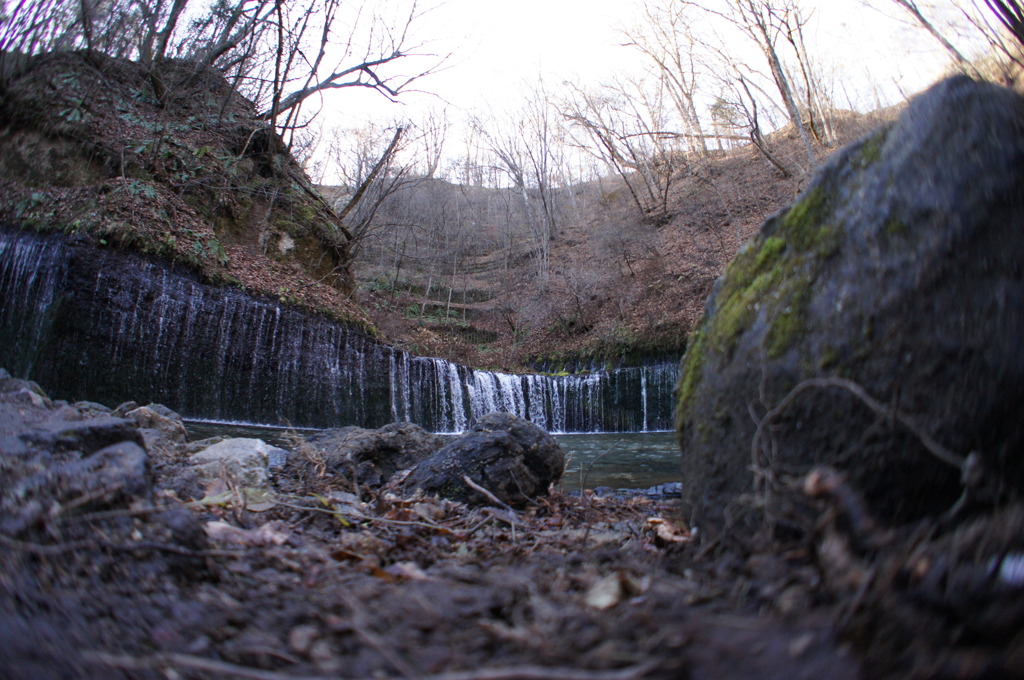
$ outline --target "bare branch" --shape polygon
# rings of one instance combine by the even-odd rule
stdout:
[[[398,126],[390,143],[385,151],[343,209],[338,212],[339,220],[344,220],[352,210],[359,202],[367,189],[377,177],[383,168],[390,163],[397,148],[400,140],[405,131],[404,127]]]

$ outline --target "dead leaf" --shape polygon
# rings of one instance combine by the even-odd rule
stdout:
[[[339,535],[335,546],[330,554],[339,561],[348,559],[361,560],[381,555],[387,552],[390,547],[387,542],[371,534],[359,532],[346,532]]]
[[[444,518],[445,512],[439,503],[419,502],[413,505],[412,509],[415,514],[421,518],[428,521],[437,521]]]
[[[625,594],[618,572],[604,577],[596,582],[588,591],[585,600],[586,604],[594,609],[605,610],[610,608],[616,605],[624,599]]]
[[[281,545],[287,541],[290,535],[282,521],[269,522],[251,530],[245,530],[220,520],[206,522],[205,529],[208,537],[213,541],[219,543],[229,543],[244,547],[276,545]]]
[[[255,529],[249,531],[251,539],[255,545],[283,545],[290,537],[290,532],[285,524],[279,521],[274,521],[263,524]]]
[[[215,485],[207,489],[207,493],[202,499],[188,503],[189,506],[222,507],[227,507],[241,502],[245,509],[255,512],[261,512],[271,509],[277,505],[276,497],[272,491],[255,487],[247,487],[241,488],[236,491],[230,490],[221,490],[220,486]]]
[[[296,653],[303,654],[307,653],[311,648],[318,636],[318,630],[314,625],[298,625],[290,630],[288,637],[288,646],[290,650]]]
[[[429,580],[429,576],[416,564],[412,562],[402,562],[391,565],[384,569],[385,572],[401,580],[418,581],[422,581]]]
[[[652,517],[647,520],[649,529],[653,531],[656,543],[666,544],[671,543],[689,543],[692,539],[692,532],[686,528],[681,528],[662,518],[658,517]]]

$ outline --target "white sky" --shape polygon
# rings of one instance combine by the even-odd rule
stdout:
[[[622,46],[621,30],[635,26],[640,19],[643,0],[419,0],[438,3],[417,22],[414,34],[430,52],[451,55],[444,70],[416,82],[415,88],[431,93],[406,92],[393,104],[375,92],[345,90],[331,94],[319,119],[325,130],[337,127],[359,127],[369,121],[384,124],[403,118],[415,120],[427,109],[448,108],[449,116],[457,121],[467,114],[515,109],[526,93],[528,84],[542,77],[548,91],[557,92],[562,81],[597,84],[620,72],[639,71],[641,62],[636,49]],[[877,87],[882,105],[893,103],[933,82],[947,65],[948,57],[934,39],[904,20],[890,19],[901,14],[890,0],[873,0],[890,15],[863,6],[860,0],[803,0],[800,6],[814,17],[806,30],[809,51],[824,68],[835,71],[837,105],[846,107],[848,98],[865,110],[873,107]]]
[[[418,88],[429,91],[434,97],[411,92],[400,98],[407,104],[389,105],[372,93],[342,93],[350,114],[371,119],[390,111],[390,117],[400,117],[406,109],[449,102],[457,109],[472,110],[485,106],[513,105],[526,84],[542,76],[550,89],[567,79],[579,82],[596,82],[640,64],[635,50],[622,46],[621,30],[637,24],[643,0],[515,0],[509,3],[484,0],[447,0],[425,14],[415,32],[431,52],[452,55],[445,70],[419,81]],[[938,76],[948,59],[932,38],[861,4],[859,0],[804,0],[802,6],[815,15],[807,38],[814,57],[834,64],[851,85],[863,86],[869,79],[883,86],[897,82],[911,92],[923,88]]]

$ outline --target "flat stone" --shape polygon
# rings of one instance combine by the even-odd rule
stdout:
[[[212,445],[190,456],[189,460],[194,464],[206,483],[226,476],[232,477],[238,484],[248,487],[265,487],[268,483],[268,468],[271,458],[278,459],[282,454],[287,456],[287,452],[272,446],[260,439],[246,438],[232,438]]]

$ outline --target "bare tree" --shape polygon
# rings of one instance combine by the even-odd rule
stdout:
[[[797,10],[797,0],[724,0],[720,5],[721,9],[706,2],[684,0],[684,4],[708,15],[723,19],[737,29],[755,44],[764,57],[788,118],[799,134],[811,166],[816,165],[816,158],[801,113],[790,77],[783,63],[780,41],[783,24],[794,21],[794,14]],[[745,79],[748,84],[751,80],[750,74],[746,74]]]
[[[774,101],[757,82],[748,76],[744,67],[723,51],[712,47],[719,60],[716,76],[718,83],[718,95],[712,107],[712,115],[716,116],[721,126],[733,133],[745,133],[744,137],[749,140],[758,152],[786,178],[794,173],[772,150],[764,134],[762,121],[762,117],[769,117],[769,125],[773,125],[771,113],[762,111],[765,105],[774,106]]]
[[[918,3],[914,0],[892,0],[897,5],[907,12],[923,28],[949,53],[960,68],[967,72],[977,73],[971,64],[951,42],[945,38],[932,21],[925,16]]]
[[[793,3],[787,11],[776,15],[778,29],[790,45],[799,67],[804,89],[804,109],[808,114],[810,131],[818,142],[829,147],[835,146],[837,138],[832,125],[830,107],[825,104],[824,86],[820,83],[804,39],[804,27],[807,21],[799,5]]]
[[[243,93],[263,107],[260,117],[286,128],[295,124],[300,106],[312,96],[333,89],[356,87],[373,89],[393,99],[413,82],[434,70],[443,60],[423,54],[411,32],[421,13],[416,0],[409,0],[400,14],[386,17],[382,4],[365,2],[350,6],[338,0],[215,0],[204,7],[195,0],[21,0],[8,10],[0,34],[0,76],[8,77],[23,56],[47,51],[80,49],[138,61],[148,66],[156,99],[162,103],[175,84],[166,82],[161,62],[170,55],[194,62],[197,69],[217,65]],[[398,71],[397,64],[421,63],[409,73]],[[337,25],[346,25],[347,31],[338,34]],[[283,125],[277,118],[286,113]]]
[[[670,129],[666,116],[664,81],[660,78],[653,86],[640,80],[622,81],[604,87],[597,92],[573,86],[562,105],[564,116],[580,134],[575,137],[577,146],[592,153],[610,167],[623,182],[643,219],[657,223],[663,222],[668,216],[668,201],[671,187],[679,172],[686,169],[686,162],[681,145],[688,135]]]
[[[647,57],[653,65],[667,95],[671,98],[682,126],[681,131],[692,148],[701,156],[707,156],[707,143],[696,104],[700,66],[700,60],[697,54],[698,45],[691,32],[683,4],[663,1],[657,4],[649,3],[644,5],[644,23],[635,29],[624,32],[628,40],[627,45],[634,47]]]
[[[506,116],[491,115],[487,122],[475,118],[473,126],[494,158],[496,167],[505,175],[519,201],[524,224],[534,244],[538,276],[543,284],[547,280],[551,240],[556,236],[562,212],[557,189],[559,170],[563,163],[559,126],[560,121],[550,104],[548,95],[541,81],[525,102],[522,110]]]
[[[985,0],[986,5],[991,9],[998,19],[1023,47],[1024,45],[1024,7],[1019,0]]]
[[[350,235],[350,250],[354,257],[359,256],[366,242],[377,232],[411,228],[418,220],[404,208],[416,200],[415,196],[421,185],[430,181],[443,155],[446,135],[450,125],[445,112],[427,114],[423,123],[401,122],[385,127],[370,124],[360,129],[336,129],[330,136],[327,165],[341,178],[345,185],[343,193],[334,197],[332,202]]]
[[[1006,85],[1013,86],[1020,80],[1024,71],[1024,9],[1020,3],[1015,0],[956,0],[955,4],[967,24],[983,37],[987,44],[988,56],[977,59],[975,65],[977,69],[990,77],[997,78]]]
[[[407,13],[398,18],[395,25],[385,25],[385,18],[373,11],[368,22],[361,14],[354,17],[356,22],[367,22],[366,31],[371,38],[360,46],[351,31],[345,39],[348,43],[339,45],[334,36],[334,25],[343,6],[339,0],[308,4],[289,3],[287,12],[283,1],[276,0],[274,28],[277,38],[274,60],[273,94],[269,105],[259,116],[264,119],[273,120],[282,113],[292,111],[313,95],[332,89],[359,87],[373,89],[393,99],[412,82],[433,70],[437,63],[431,63],[423,72],[410,75],[401,75],[386,71],[387,67],[415,53],[419,46],[410,45],[410,31],[420,13],[416,2],[412,3]],[[314,20],[322,25],[319,34],[311,43],[307,37]],[[344,55],[327,66],[328,54],[340,52]],[[300,55],[304,61],[300,65],[295,59]],[[315,54],[310,61],[306,54]]]

